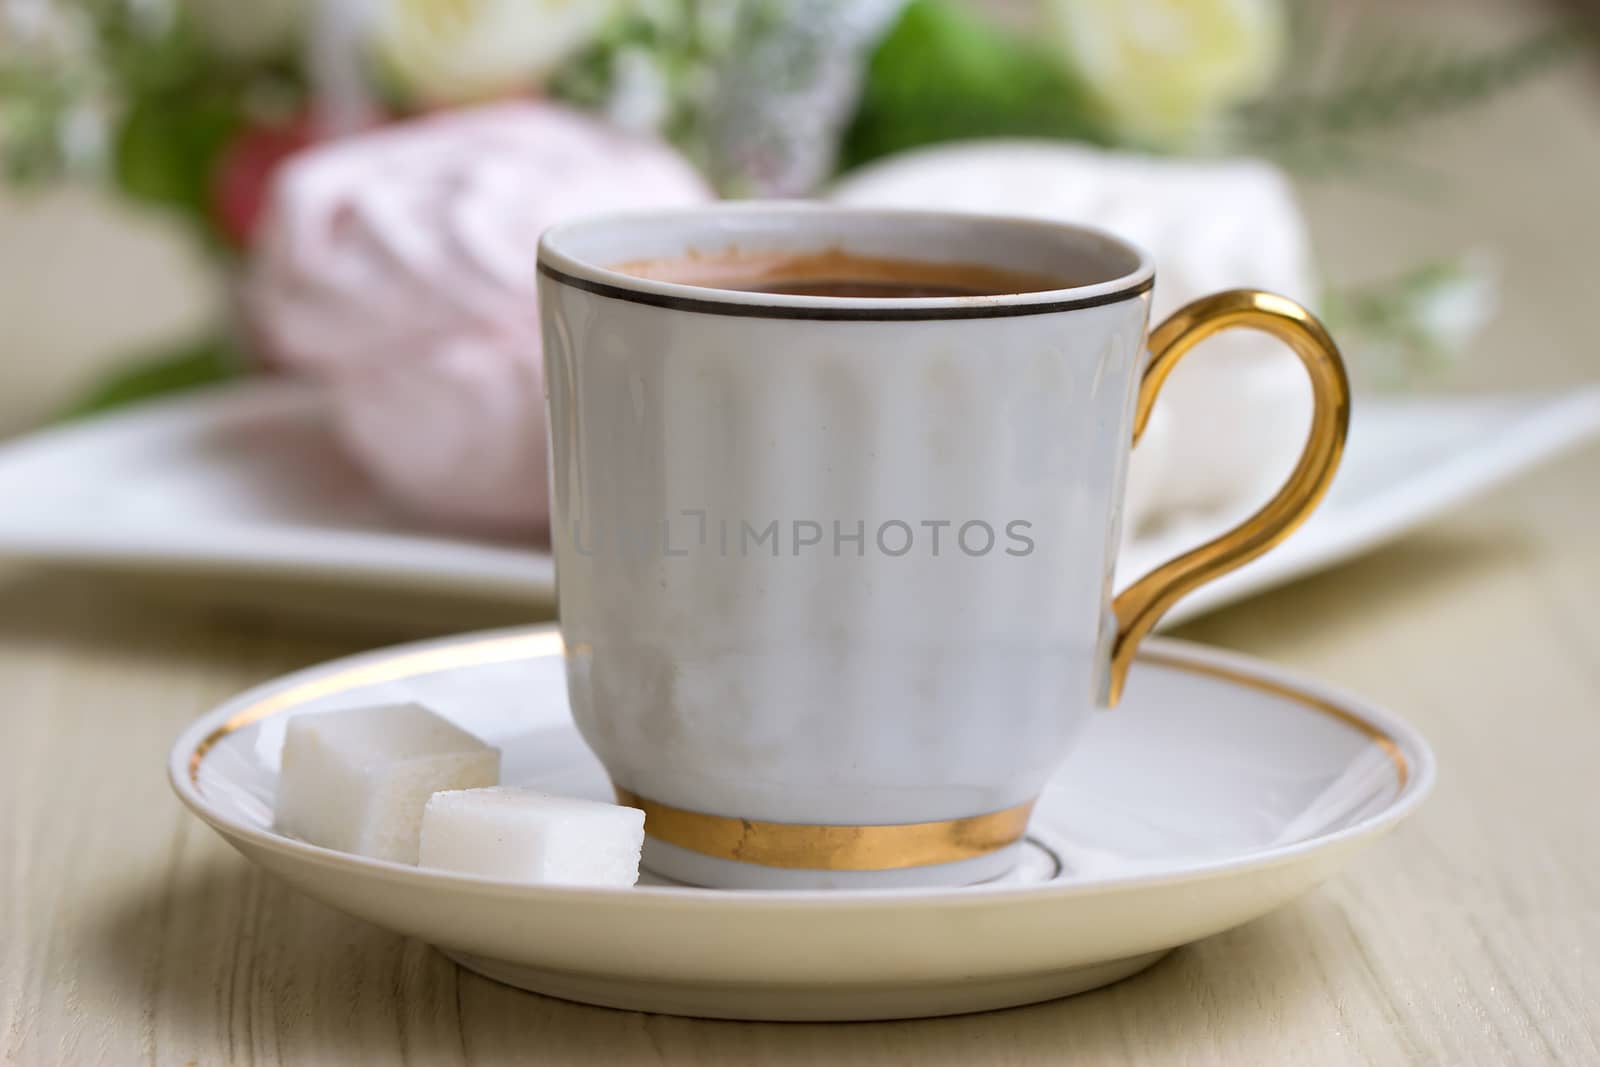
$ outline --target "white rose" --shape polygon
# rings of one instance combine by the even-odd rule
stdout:
[[[1055,31],[1074,70],[1129,137],[1153,145],[1178,145],[1204,140],[1225,108],[1265,89],[1277,71],[1284,49],[1285,27],[1278,0],[1048,0]]]
[[[429,104],[446,104],[485,99],[539,86],[558,64],[590,42],[615,8],[615,0],[376,0],[371,26],[373,51],[379,62],[403,89]]]
[[[1154,256],[1153,322],[1193,299],[1225,288],[1257,286],[1311,304],[1316,293],[1306,229],[1286,178],[1272,166],[1258,161],[1189,161],[1101,151],[1052,142],[997,142],[944,146],[901,154],[850,176],[834,191],[834,199],[851,203],[1029,215],[1096,226],[1120,235]],[[1130,468],[1125,525],[1127,534],[1188,512],[1201,514],[1218,527],[1244,517],[1292,468],[1309,424],[1310,395],[1299,361],[1278,343],[1256,333],[1233,332],[1205,343],[1168,378]]]

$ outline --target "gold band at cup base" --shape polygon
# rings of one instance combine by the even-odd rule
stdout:
[[[618,802],[645,811],[645,832],[660,841],[714,858],[775,868],[846,871],[879,871],[942,864],[981,857],[1018,842],[1023,837],[1034,802],[970,817],[932,822],[878,825],[824,825],[772,822],[706,814],[664,805],[616,786]]]

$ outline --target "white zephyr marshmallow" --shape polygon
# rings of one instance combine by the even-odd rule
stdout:
[[[997,140],[962,143],[904,152],[850,174],[831,194],[838,203],[1034,216],[1103,228],[1135,244],[1152,255],[1157,271],[1151,325],[1192,299],[1233,287],[1259,287],[1310,305],[1317,295],[1307,232],[1287,178],[1269,163],[1253,160],[1184,160],[1099,150],[1044,141]],[[1222,529],[1252,511],[1290,472],[1306,436],[1311,406],[1309,388],[1297,359],[1280,343],[1252,331],[1234,331],[1206,343],[1179,366],[1165,385],[1130,467],[1123,535],[1189,512]]]
[[[275,814],[275,828],[320,846],[396,862],[416,864],[424,809],[430,796],[442,790],[469,789],[499,782],[500,752],[417,703],[347,709],[294,716],[287,723]]]
[[[428,801],[423,819],[420,858],[421,866],[517,882],[593,886],[633,886],[637,880],[644,835],[644,812],[639,809],[585,799],[557,796],[511,787],[439,792]]]

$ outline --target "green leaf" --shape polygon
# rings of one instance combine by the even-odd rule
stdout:
[[[1113,140],[1110,129],[1081,86],[1047,46],[1012,33],[946,0],[913,0],[875,52],[866,74],[861,100],[841,150],[841,170],[902,150],[935,142],[976,137],[1030,136],[1064,138],[1108,145]]]
[[[117,135],[114,170],[120,187],[132,197],[201,217],[209,218],[210,183],[215,166],[223,148],[242,125],[243,117],[234,99],[224,95],[190,94],[162,94],[137,100],[125,117]]]
[[[92,387],[62,414],[62,418],[76,418],[199,387],[231,380],[242,375],[241,363],[231,343],[222,336],[205,338],[160,356],[146,356],[129,367],[118,370]]]

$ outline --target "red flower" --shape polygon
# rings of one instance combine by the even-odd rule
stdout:
[[[281,163],[316,139],[314,124],[303,115],[282,123],[248,125],[223,151],[213,173],[211,187],[211,211],[215,228],[232,244],[241,249],[250,247],[273,175]]]

